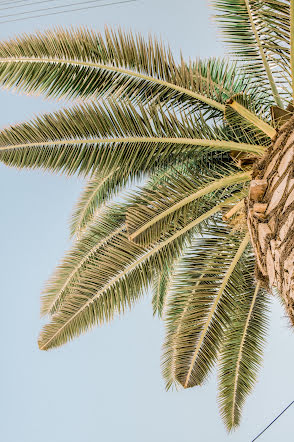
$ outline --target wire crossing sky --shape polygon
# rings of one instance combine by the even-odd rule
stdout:
[[[68,13],[74,13],[80,11],[85,11],[91,9],[104,7],[114,5],[118,5],[126,3],[132,3],[138,0],[124,0],[103,2],[103,0],[89,0],[89,1],[61,4],[63,5],[38,9],[34,9],[16,13],[12,14],[0,15],[0,24],[9,23],[19,21],[27,20],[35,18],[47,17],[47,16],[63,14]],[[35,3],[47,3],[53,0],[37,2]],[[89,6],[84,6],[84,5],[92,4]],[[50,12],[54,10],[56,12]],[[7,20],[1,20],[7,18]],[[12,9],[10,8],[4,8],[7,9]],[[34,3],[29,3],[32,5]],[[81,6],[77,8],[80,4]],[[1,14],[1,7],[0,12]]]
[[[6,10],[17,9],[21,8],[22,7],[32,6],[33,8],[35,5],[44,4],[48,4],[54,2],[63,1],[61,0],[42,0],[31,2],[24,0],[16,0],[18,1],[4,2],[0,2],[0,11]],[[7,4],[11,6],[1,7],[1,5],[6,5],[7,5]],[[17,13],[14,14],[17,15]]]
[[[292,401],[279,415],[266,426],[252,441],[253,442],[255,441],[270,428],[272,424],[278,420],[289,408],[293,405],[294,401]]]

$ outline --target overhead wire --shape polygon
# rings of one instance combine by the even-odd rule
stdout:
[[[250,442],[252,442],[256,441],[274,422],[288,409],[290,408],[290,407],[294,402],[294,401],[292,401],[276,418],[263,430]]]
[[[0,5],[3,4],[3,5],[8,4],[24,3],[27,3],[27,0],[14,0],[12,1],[0,1]],[[24,5],[22,6],[21,4],[20,7],[23,7]]]
[[[27,0],[26,1],[24,5],[19,5],[11,6],[11,4],[22,2],[25,0],[19,0],[15,2],[9,2],[10,6],[7,6],[3,8],[1,6],[1,1],[0,4],[0,11],[5,10],[20,8],[38,4],[55,2],[61,0],[44,0],[33,2],[27,2]],[[62,4],[61,6],[58,7],[62,7]],[[33,12],[35,11],[30,11]]]
[[[12,14],[0,15],[0,19],[10,17],[25,15],[33,13],[46,11],[59,9],[62,8],[71,8],[72,6],[81,5],[100,2],[103,0],[89,0],[80,2],[73,3],[69,3],[64,5],[60,5],[47,8],[34,9],[34,10],[20,12],[15,14],[15,13]],[[46,1],[47,0],[42,0],[42,2]],[[53,0],[48,0],[51,1]]]
[[[22,13],[16,14],[12,14],[4,16],[0,16],[0,19],[5,17],[12,16],[16,16],[33,13],[35,12],[48,11],[48,9],[58,9],[66,7],[70,7],[71,9],[54,12],[45,13],[45,14],[32,15],[25,17],[18,18],[1,21],[0,20],[0,24],[9,23],[18,21],[22,21],[28,19],[43,17],[51,15],[55,15],[60,14],[72,12],[86,10],[95,8],[108,6],[129,3],[135,2],[138,0],[124,0],[112,2],[96,5],[86,7],[76,8],[71,7],[79,4],[92,3],[96,3],[104,0],[90,0],[90,1],[75,3],[49,8],[38,10],[27,11]]]

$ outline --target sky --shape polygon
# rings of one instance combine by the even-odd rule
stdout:
[[[246,403],[240,428],[229,436],[226,432],[218,413],[215,372],[203,387],[178,391],[165,391],[160,368],[161,347],[164,335],[163,324],[152,316],[150,295],[122,317],[101,328],[97,328],[63,347],[47,352],[39,351],[37,345],[38,333],[44,322],[40,317],[40,291],[65,251],[70,247],[69,234],[69,221],[72,208],[84,184],[80,179],[34,171],[18,171],[0,165],[1,212],[0,222],[1,240],[0,267],[1,304],[0,315],[1,362],[0,371],[1,386],[0,409],[1,413],[0,440],[7,442],[208,442],[215,441],[244,442],[251,441],[274,417],[294,399],[292,368],[294,363],[293,345],[294,338],[278,301],[273,299],[269,332],[264,361],[255,390]],[[181,49],[186,59],[190,58],[224,55],[225,49],[217,39],[217,32],[210,17],[211,12],[206,1],[192,0],[139,0],[133,3],[110,6],[22,21],[0,24],[0,40],[6,39],[23,32],[31,33],[57,25],[84,25],[100,31],[107,25],[140,32],[144,35],[155,34],[170,44],[176,55]],[[64,103],[44,100],[40,97],[29,97],[2,90],[0,94],[0,127],[27,120],[40,113],[60,108]],[[292,440],[294,405],[258,440],[267,442]],[[0,2],[0,15],[23,11],[19,9],[4,12],[4,2]],[[62,0],[59,4],[74,3]]]

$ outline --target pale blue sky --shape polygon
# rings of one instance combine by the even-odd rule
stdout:
[[[0,440],[4,442],[195,442],[218,441],[248,442],[294,398],[292,369],[294,362],[293,349],[294,337],[288,326],[278,302],[273,302],[272,316],[264,366],[260,372],[259,381],[253,395],[247,401],[240,429],[228,437],[219,416],[216,401],[216,379],[213,374],[205,387],[176,392],[165,392],[160,370],[160,352],[163,335],[163,325],[151,315],[150,296],[123,317],[100,329],[96,329],[66,346],[50,352],[39,352],[36,342],[42,322],[39,318],[39,295],[44,283],[68,246],[68,224],[69,216],[83,183],[74,178],[55,176],[34,171],[19,171],[0,166],[1,210],[0,224],[1,232],[1,309],[0,313],[1,341],[1,413]],[[185,57],[223,55],[223,46],[216,42],[216,32],[210,20],[207,1],[191,0],[140,0],[135,3],[61,15],[0,25],[0,39],[7,38],[21,32],[32,32],[56,25],[86,25],[102,31],[105,24],[141,32],[145,35],[149,32],[155,33],[167,41],[176,52],[181,48]],[[1,90],[0,126],[31,118],[35,114],[60,107],[60,102],[45,102],[40,98],[20,96]],[[293,407],[258,440],[270,442],[279,440],[292,441]]]

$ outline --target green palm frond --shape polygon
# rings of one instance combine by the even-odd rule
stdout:
[[[45,115],[29,122],[15,125],[3,130],[0,134],[0,161],[10,166],[48,169],[52,171],[62,171],[68,174],[79,173],[85,175],[97,170],[109,172],[119,167],[123,177],[127,177],[132,173],[140,172],[149,170],[160,164],[178,160],[192,154],[197,156],[196,151],[206,149],[225,151],[236,150],[253,152],[261,154],[263,150],[261,146],[245,144],[224,140],[219,140],[210,127],[201,119],[183,114],[178,117],[172,112],[165,112],[156,104],[146,107],[138,105],[134,107],[130,102],[115,102],[110,100],[100,104],[86,104]]]
[[[256,77],[256,82],[260,82],[264,88],[269,87],[278,106],[283,107],[283,99],[289,101],[291,97],[291,84],[290,80],[291,76],[290,61],[290,17],[289,0],[283,0],[279,1],[265,0],[260,1],[252,0],[216,0],[212,2],[218,12],[216,17],[224,36],[225,41],[232,49],[233,54],[237,55],[241,60],[246,62],[245,71]]]
[[[265,105],[269,106],[273,104],[273,101],[269,94],[265,94],[263,89],[256,82],[254,77],[243,73],[240,76],[240,67],[235,63],[229,63],[227,59],[212,58],[205,60],[199,59],[187,65],[182,58],[179,67],[181,75],[185,76],[188,68],[196,85],[196,90],[208,97],[218,102],[225,104],[227,99],[238,93],[254,94],[255,97],[260,99]]]
[[[170,283],[173,275],[174,263],[172,265],[166,266],[157,273],[154,278],[152,285],[152,298],[153,316],[157,315],[162,319],[164,306],[166,302],[167,294]]]
[[[255,101],[255,98],[244,94],[238,94],[232,97],[226,104],[225,109],[225,119],[228,125],[231,127],[235,134],[242,133],[246,141],[252,143],[261,144],[268,147],[276,134],[276,129],[272,126],[271,119],[271,114],[268,109],[265,109],[262,102]]]
[[[225,197],[241,191],[245,183],[251,180],[251,171],[236,172],[236,168],[223,165],[220,162],[217,171],[211,170],[199,171],[197,164],[185,173],[170,174],[169,180],[156,188],[158,189],[146,189],[140,194],[139,201],[134,203],[127,211],[126,220],[127,227],[130,239],[141,244],[148,244],[163,237],[165,233],[173,230],[179,225],[184,224],[189,222],[191,216],[195,216],[195,211],[204,209],[205,205],[209,205],[216,200],[220,202]]]
[[[238,290],[240,274],[240,267],[239,262],[249,243],[249,236],[237,232],[233,234],[230,230],[219,223],[216,227],[207,230],[207,235],[194,241],[187,254],[179,261],[168,296],[168,301],[166,311],[166,325],[167,329],[163,357],[163,373],[168,389],[174,384],[180,384],[186,388],[201,384],[206,378],[216,361],[225,330],[229,323],[233,308],[235,296],[239,295]]]
[[[146,103],[158,98],[162,103],[179,107],[191,106],[205,110],[213,117],[221,116],[227,99],[234,94],[244,92],[263,92],[259,84],[254,83],[254,77],[237,71],[236,66],[221,59],[196,60],[187,64],[181,59],[180,64],[176,62],[170,49],[154,38],[145,39],[140,35],[105,29],[105,35],[82,28],[63,29],[59,28],[42,33],[26,35],[0,43],[0,84],[9,88],[13,87],[26,93],[41,93],[49,97],[57,97],[91,99],[103,99],[113,97],[127,98],[135,102],[139,100]],[[266,102],[268,97],[263,93]]]
[[[134,182],[125,176],[125,171],[121,166],[116,169],[106,170],[95,173],[89,180],[76,205],[71,221],[71,236],[75,235],[79,236],[85,229],[87,225],[93,218],[97,210],[127,186],[130,187]],[[192,165],[195,169],[195,156],[193,156],[184,161],[179,161],[173,162],[169,165],[159,166],[150,174],[147,185],[147,189],[156,189],[169,180],[171,175],[185,172],[185,174]],[[202,170],[218,170],[221,162],[225,164],[229,164],[233,163],[228,154],[216,151],[204,149],[197,152],[197,167]],[[201,136],[209,136],[213,137],[215,134],[208,126],[208,131],[201,130]],[[201,128],[206,129],[204,120]],[[256,145],[256,148],[262,151],[262,147]],[[145,178],[147,179],[147,173]]]
[[[107,207],[96,216],[95,221],[90,225],[90,229],[84,233],[81,240],[77,241],[74,245],[71,251],[67,253],[44,289],[42,298],[41,315],[54,314],[59,309],[67,294],[70,293],[81,273],[94,256],[100,253],[107,244],[117,235],[124,230],[124,226],[126,206],[113,204],[110,209]]]
[[[95,173],[88,181],[76,205],[72,215],[70,228],[71,232],[71,236],[75,236],[79,237],[85,231],[86,227],[94,218],[98,210],[103,207],[105,203],[118,193],[123,187],[127,181],[119,168],[116,169],[111,169],[109,173],[105,172]]]
[[[127,306],[129,307],[141,296],[153,279],[155,271],[159,271],[167,265],[173,263],[176,257],[182,253],[183,249],[194,233],[196,228],[216,213],[221,210],[221,203],[177,231],[166,239],[147,248],[129,241],[125,229],[121,230],[115,235],[95,253],[91,254],[91,259],[85,264],[85,268],[80,271],[78,277],[56,313],[52,317],[51,323],[45,326],[41,333],[39,343],[40,349],[45,350],[62,345],[95,325],[111,320],[115,314],[123,312]],[[75,245],[76,250],[83,249],[84,235]],[[44,303],[46,310],[48,304],[52,306],[52,297],[49,292],[48,302],[45,294]],[[95,224],[91,223],[88,227],[86,233],[90,236]],[[60,265],[59,274],[63,274],[63,265]],[[61,287],[65,288],[63,282]],[[65,272],[68,275],[67,268]]]
[[[3,130],[0,134],[0,160],[6,164],[20,167],[41,168],[56,171],[63,171],[69,174],[77,172],[87,175],[94,170],[105,170],[109,173],[113,169],[120,168],[127,177],[130,166],[137,170],[148,169],[148,163],[154,164],[154,157],[164,162],[173,150],[178,154],[185,141],[193,143],[191,138],[182,142],[174,137],[175,133],[185,131],[181,126],[174,121],[172,123],[153,106],[147,111],[142,107],[138,110],[133,107],[131,103],[116,103],[111,100],[106,103],[76,106],[71,109],[67,109],[51,114],[47,114],[30,122],[16,125]],[[173,134],[173,140],[167,140],[167,133]],[[167,127],[162,124],[161,115]]]
[[[135,182],[125,177],[124,171],[120,166],[116,169],[95,173],[88,181],[77,203],[72,216],[71,223],[71,235],[79,237],[85,231],[88,224],[92,221],[99,210],[104,207],[105,203],[115,197],[120,191],[130,187]],[[192,160],[183,162],[178,162],[172,165],[163,167],[159,167],[149,176],[148,183],[148,187],[155,188],[167,179],[170,174],[176,171],[186,170],[188,165]],[[212,155],[209,155],[210,167],[212,167]],[[202,154],[204,158],[208,156],[205,150]],[[219,156],[216,155],[215,161],[219,161]],[[199,158],[201,161],[201,153],[199,153]],[[147,175],[143,178],[147,179]]]
[[[1,43],[0,48],[0,83],[7,87],[14,87],[27,93],[43,93],[48,96],[58,97],[63,96],[69,98],[75,97],[100,99],[116,95],[146,102],[157,97],[164,103],[199,105],[211,110],[214,116],[222,114],[226,95],[219,91],[223,86],[225,75],[231,76],[231,68],[224,69],[222,62],[217,77],[215,70],[210,74],[207,62],[199,75],[199,68],[183,63],[178,67],[169,48],[164,47],[162,43],[152,38],[146,40],[141,36],[119,31],[105,30],[105,35],[82,28],[65,30],[60,28],[40,34],[26,35]],[[231,85],[236,94],[246,87],[237,77],[236,86]],[[215,83],[214,96],[210,97],[211,88],[207,82]]]
[[[243,269],[243,279],[248,279],[245,283],[247,287],[235,301],[235,307],[231,317],[231,322],[225,333],[222,347],[220,351],[219,370],[219,400],[220,410],[226,426],[229,431],[239,425],[240,421],[242,408],[246,398],[252,389],[256,381],[257,376],[257,372],[261,364],[264,345],[268,322],[267,315],[268,297],[264,291],[260,288],[259,284],[255,287],[253,279],[253,272],[249,273],[249,270],[254,271],[254,266],[250,257]]]

